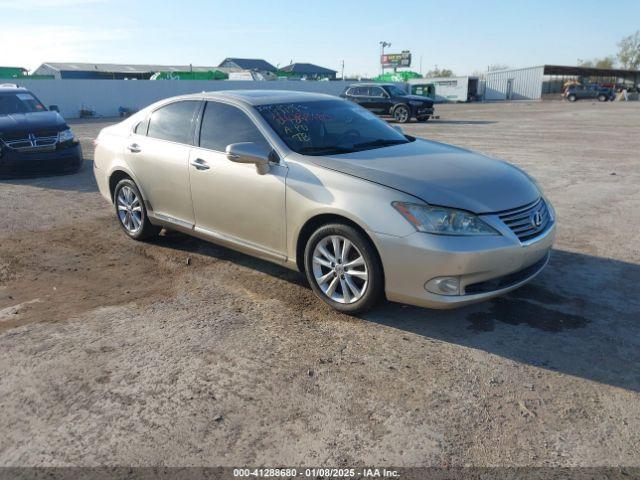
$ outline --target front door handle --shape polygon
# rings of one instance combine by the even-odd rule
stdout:
[[[198,158],[196,159],[191,161],[190,164],[199,170],[208,170],[210,167],[205,160]]]
[[[135,143],[133,143],[129,145],[128,144],[127,148],[130,152],[135,153],[139,153],[142,151],[141,146]]]

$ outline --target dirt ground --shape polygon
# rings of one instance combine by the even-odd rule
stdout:
[[[439,106],[440,120],[406,126],[408,133],[472,148],[508,160],[535,175],[560,215],[557,245],[549,267],[533,283],[503,298],[454,311],[434,311],[388,303],[359,318],[336,314],[316,299],[299,274],[226,249],[171,232],[152,244],[131,242],[119,229],[110,206],[98,195],[93,178],[91,141],[106,121],[71,122],[84,147],[86,162],[81,173],[69,176],[0,182],[0,433],[0,466],[188,465],[351,466],[358,465],[429,466],[640,466],[640,103],[547,102]]]

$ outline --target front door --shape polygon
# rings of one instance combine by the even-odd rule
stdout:
[[[174,102],[159,108],[152,113],[149,119],[142,122],[135,128],[126,145],[125,155],[128,163],[134,174],[147,203],[151,214],[161,219],[168,220],[190,226],[195,222],[190,193],[188,164],[189,153],[193,143],[195,119],[202,102],[189,100]]]
[[[369,90],[370,106],[368,107],[372,112],[380,114],[389,114],[391,109],[392,104],[387,93],[380,87],[370,87]]]
[[[206,104],[202,118],[198,146],[192,149],[189,162],[189,171],[196,229],[217,238],[249,248],[268,257],[284,259],[286,249],[285,194],[286,167],[277,163],[270,164],[270,171],[264,175],[259,175],[254,164],[233,163],[226,158],[225,150],[227,145],[240,142],[268,143],[251,118],[237,106],[213,101]]]

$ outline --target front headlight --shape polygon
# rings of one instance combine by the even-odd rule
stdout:
[[[74,135],[71,129],[69,129],[59,132],[58,136],[58,140],[61,144],[62,143],[75,140],[74,139]]]
[[[444,235],[500,235],[500,233],[482,220],[476,215],[464,211],[441,207],[401,202],[393,202],[392,206],[419,231],[428,233]]]

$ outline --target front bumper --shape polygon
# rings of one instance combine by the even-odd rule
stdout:
[[[432,107],[415,107],[414,110],[414,116],[419,117],[432,116],[434,113],[434,108]]]
[[[523,243],[505,226],[500,226],[496,217],[490,223],[501,232],[501,236],[470,237],[433,235],[417,232],[405,237],[399,237],[373,233],[372,237],[380,253],[385,274],[385,289],[388,300],[424,307],[442,309],[453,308],[485,300],[509,292],[531,281],[546,266],[555,237],[556,221],[544,232],[533,240]],[[435,278],[445,276],[458,277],[460,284],[460,295],[443,295],[432,293],[425,288],[425,284]]]
[[[74,172],[78,170],[82,164],[83,158],[81,146],[77,141],[71,145],[67,146],[63,146],[59,145],[57,149],[51,151],[29,152],[24,152],[4,147],[0,153],[0,178],[8,178],[27,177],[36,175],[57,174]]]

